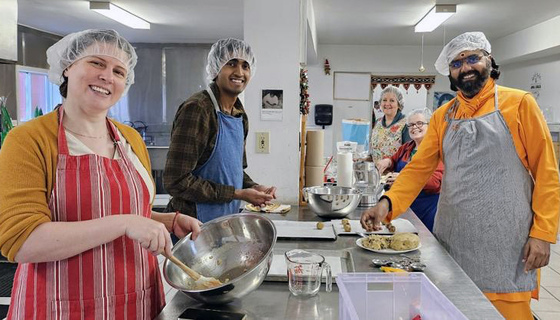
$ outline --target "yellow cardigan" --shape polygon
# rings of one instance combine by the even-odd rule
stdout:
[[[499,86],[498,91],[499,108],[512,136],[516,151],[521,161],[533,178],[534,182],[534,188],[532,197],[533,223],[529,236],[555,244],[558,227],[558,216],[560,208],[560,187],[558,165],[553,147],[552,139],[545,120],[535,100],[529,93],[519,90]],[[443,156],[442,144],[447,124],[445,120],[445,114],[452,104],[454,100],[439,108],[432,116],[428,130],[417,153],[413,159],[400,174],[398,179],[386,194],[392,200],[392,220],[405,211],[429,178]],[[482,116],[494,110],[494,79],[489,79],[479,94],[471,99],[466,99],[460,92],[458,96],[460,104],[455,117],[460,120]]]
[[[0,151],[0,248],[2,255],[13,261],[19,249],[36,227],[43,223],[51,221],[51,214],[48,205],[54,183],[58,157],[58,113],[57,110],[23,124],[10,131]],[[122,134],[149,173],[151,172],[151,166],[148,151],[138,132],[130,127],[111,120]]]

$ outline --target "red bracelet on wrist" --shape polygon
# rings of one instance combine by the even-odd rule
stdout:
[[[177,219],[180,213],[179,211],[176,211],[175,215],[173,219],[171,230],[172,234],[174,231]]]

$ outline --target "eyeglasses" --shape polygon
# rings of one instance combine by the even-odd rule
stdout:
[[[423,125],[427,125],[429,123],[427,122],[417,121],[419,122],[412,123],[408,123],[405,125],[409,128],[411,128],[415,126],[419,128],[423,126]]]
[[[473,54],[465,58],[452,61],[449,65],[450,68],[454,69],[458,69],[462,67],[464,62],[465,62],[469,65],[473,65],[479,62],[482,58],[482,56],[477,54]]]

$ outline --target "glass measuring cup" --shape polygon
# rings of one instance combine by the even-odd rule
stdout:
[[[318,293],[320,287],[323,269],[326,269],[326,291],[329,292],[332,290],[332,279],[331,268],[329,264],[325,262],[325,258],[322,255],[299,249],[295,249],[285,252],[289,287],[290,292],[297,296],[312,296]]]

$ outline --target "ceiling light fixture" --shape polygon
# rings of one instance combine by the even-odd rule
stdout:
[[[451,16],[456,13],[456,4],[446,5],[440,5],[436,4],[415,26],[415,32],[431,32],[444,22]]]
[[[150,23],[123,9],[109,2],[104,2],[90,1],[90,9],[118,22],[135,29],[150,29]]]

